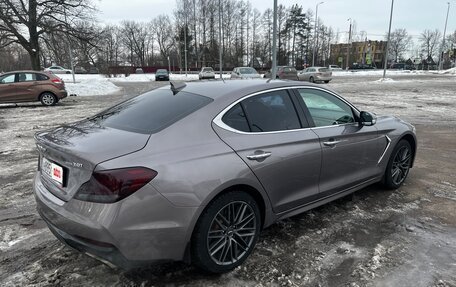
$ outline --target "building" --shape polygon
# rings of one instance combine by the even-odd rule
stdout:
[[[367,40],[360,42],[353,42],[350,44],[345,43],[333,44],[330,45],[330,60],[331,64],[335,64],[341,67],[346,68],[347,56],[347,47],[349,44],[349,58],[348,62],[350,67],[355,63],[360,64],[366,64],[370,66],[374,66],[379,68],[383,67],[384,59],[384,55],[387,45],[387,41],[375,41]]]

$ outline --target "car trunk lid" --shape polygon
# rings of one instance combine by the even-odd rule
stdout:
[[[35,135],[36,144],[40,154],[39,167],[41,180],[48,190],[53,194],[62,200],[67,201],[72,198],[82,184],[89,180],[93,171],[98,164],[107,160],[122,156],[142,149],[147,143],[150,136],[146,134],[137,133],[113,128],[100,126],[93,122],[88,121],[84,121],[75,124],[63,126],[51,131],[40,132]],[[53,172],[58,174],[61,170],[64,173],[60,183],[54,176]],[[54,170],[49,173],[49,169],[51,165]]]

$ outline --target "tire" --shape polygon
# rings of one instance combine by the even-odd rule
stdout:
[[[309,78],[309,82],[314,83],[315,83],[314,79],[315,78],[311,77]]]
[[[384,178],[384,184],[386,188],[391,189],[397,189],[402,185],[406,178],[409,172],[412,160],[412,150],[411,146],[409,142],[405,140],[401,140],[396,146],[391,154],[385,173]]]
[[[42,105],[47,106],[54,106],[58,101],[57,97],[52,93],[49,92],[45,92],[40,95],[40,98],[39,98],[42,104]]]
[[[67,71],[66,74],[71,74],[71,72]]]
[[[192,261],[194,265],[210,273],[223,273],[232,270],[243,263],[253,250],[260,232],[261,221],[259,208],[257,203],[249,194],[238,191],[233,191],[222,195],[218,197],[209,204],[199,218],[192,237],[191,249]]]
[[[326,83],[326,84],[330,82],[331,81],[327,80],[323,82]]]

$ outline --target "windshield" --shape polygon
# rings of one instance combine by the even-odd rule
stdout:
[[[210,98],[181,91],[175,95],[170,89],[158,89],[128,100],[113,107],[89,119],[95,121],[102,126],[104,126],[134,132],[146,134],[150,134],[158,132],[206,105],[212,101]]]
[[[241,74],[258,74],[256,70],[252,68],[246,67],[244,68],[240,68],[239,70]]]
[[[157,74],[167,74],[167,70],[163,69],[158,69],[156,73]]]

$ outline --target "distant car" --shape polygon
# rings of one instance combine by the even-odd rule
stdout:
[[[328,68],[332,71],[341,71],[344,70],[337,65],[329,65]]]
[[[87,72],[87,70],[83,67],[79,66],[75,66],[77,67],[74,67],[75,74],[86,74]]]
[[[231,73],[231,79],[238,79],[257,78],[261,78],[261,76],[254,68],[250,67],[235,67]]]
[[[136,68],[135,73],[138,74],[144,74],[144,72],[142,68]]]
[[[215,73],[212,67],[203,67],[198,75],[200,80],[205,79],[215,79]]]
[[[298,74],[298,76],[299,80],[304,81],[308,81],[313,83],[317,82],[321,82],[328,83],[332,80],[332,73],[330,69],[325,67],[309,67]]]
[[[67,97],[67,92],[65,89],[64,81],[55,75],[48,73],[33,71],[13,71],[0,75],[0,103],[13,103],[26,102],[41,101],[42,104],[46,106],[51,106],[56,104],[60,100]]]
[[[289,66],[278,66],[277,69],[276,75],[276,79],[281,79],[298,80],[297,74],[297,70],[293,67]],[[265,78],[271,78],[271,70],[269,70],[269,72],[265,74]]]
[[[356,70],[363,69],[375,69],[375,67],[371,65],[365,64],[360,64],[356,63],[354,64],[349,68],[352,69]]]
[[[409,65],[405,63],[395,63],[390,66],[390,69],[405,70],[414,70],[416,69],[413,65]]]
[[[158,69],[156,72],[155,76],[155,80],[158,81],[169,81],[169,74],[167,70],[165,69]]]
[[[50,72],[54,74],[72,74],[72,70],[66,69],[60,66],[51,66],[43,70],[46,72]]]
[[[91,74],[98,74],[99,72],[98,68],[92,66],[92,67],[89,68],[88,73]]]

